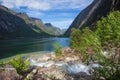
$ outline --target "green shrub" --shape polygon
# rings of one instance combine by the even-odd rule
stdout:
[[[99,68],[95,68],[94,71],[95,69],[94,74],[94,75],[97,79],[98,80],[101,78],[99,77],[103,77],[107,80],[119,80],[120,73],[120,69],[117,69],[119,68],[115,65],[109,65],[111,64],[107,65],[103,65],[103,67]]]
[[[78,49],[79,45],[80,47],[81,37],[82,35],[80,34],[82,34],[80,30],[78,29],[72,28],[72,30],[70,31],[72,31],[70,35],[71,41],[71,48]]]
[[[15,58],[10,61],[10,64],[15,68],[16,68],[18,74],[22,74],[21,75],[25,73],[30,67],[30,62],[28,58],[26,58],[26,59],[21,56],[19,56]]]
[[[108,16],[103,18],[99,21],[98,21],[96,25],[97,29],[95,33],[100,37],[101,44],[103,48],[103,51],[106,51],[110,54],[108,55],[112,55],[109,60],[108,58],[107,58],[102,55],[100,55],[98,56],[98,60],[101,64],[104,67],[96,69],[95,70],[95,74],[98,79],[102,76],[103,77],[107,79],[105,80],[119,80],[120,72],[120,68],[118,67],[120,64],[120,13],[119,11],[115,11],[115,12],[110,13]],[[116,54],[111,54],[114,53]],[[105,48],[107,49],[104,49]]]
[[[60,44],[54,44],[55,52],[56,57],[60,57],[62,54],[62,48]]]
[[[1,61],[0,64],[1,67],[4,67],[7,63],[5,61]]]
[[[83,58],[88,61],[89,59],[90,61],[90,55],[86,54],[86,51],[88,51],[88,53],[90,53],[89,51],[93,50],[92,51],[92,53],[96,53],[94,55],[94,60],[96,60],[101,65],[103,66],[100,68],[95,69],[95,70],[94,74],[97,79],[95,80],[99,80],[101,76],[102,77],[103,77],[107,80],[119,80],[120,72],[120,66],[119,68],[120,62],[120,12],[118,11],[116,11],[111,13],[106,17],[102,18],[101,20],[97,22],[96,27],[96,31],[94,32],[87,28],[85,28],[85,29],[81,31],[76,29],[72,29],[71,38],[72,38],[71,45],[72,43],[72,48],[74,48],[80,51],[80,54],[82,54]],[[106,58],[101,52],[102,51],[106,51],[108,52],[108,56],[111,55],[111,57],[110,58]],[[116,54],[111,54],[114,53]],[[90,49],[91,47],[91,50]]]
[[[78,50],[79,51],[81,55],[84,60],[89,61],[90,60],[90,56],[94,54],[95,53],[99,53],[101,50],[101,43],[98,36],[92,31],[88,28],[84,28],[86,29],[83,29],[83,31],[81,31],[78,29],[72,29],[71,38],[71,42],[72,46],[71,47]],[[92,52],[90,54],[90,50],[91,48]]]
[[[96,34],[99,36],[102,43],[103,45],[106,41],[108,44],[114,43],[113,47],[114,46],[115,46],[119,45],[120,47],[120,12],[119,11],[115,11],[115,12],[110,13],[108,16],[103,18],[99,21],[97,23],[96,28],[97,26]]]

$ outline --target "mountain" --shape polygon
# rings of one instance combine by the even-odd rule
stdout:
[[[36,18],[32,18],[30,17],[25,13],[19,13],[12,10],[1,5],[0,6],[0,38],[9,38],[24,37],[49,37],[53,36],[60,35],[59,30],[57,30],[58,28],[55,29],[55,27],[53,28],[47,28],[46,30],[46,26],[42,21],[42,20]],[[53,34],[51,34],[50,30],[51,32],[52,30]]]
[[[64,34],[65,31],[52,25],[51,23],[45,23],[45,32],[46,30],[49,34],[53,34],[60,35]]]
[[[94,29],[95,24],[99,19],[100,21],[101,17],[105,16],[111,12],[113,11],[120,10],[120,0],[94,0],[92,4],[91,4],[81,12],[79,14],[75,19],[72,24],[71,24],[69,28],[65,33],[64,35],[67,36],[69,36],[71,32],[72,27],[73,28],[77,28],[82,29],[88,26],[92,29]]]

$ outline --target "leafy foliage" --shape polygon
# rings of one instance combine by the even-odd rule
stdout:
[[[81,31],[78,29],[72,29],[71,38],[72,38],[71,42],[72,46],[70,47],[77,49],[80,53],[82,55],[82,59],[88,59],[87,62],[90,58],[90,55],[93,55],[95,53],[100,52],[101,48],[101,43],[98,36],[92,31],[90,29],[86,28],[82,31]],[[90,54],[89,51],[92,50],[92,51]]]
[[[82,42],[81,37],[82,35],[80,34],[82,34],[80,30],[78,29],[72,28],[71,36],[70,36],[72,40],[71,41],[72,46],[70,47],[77,49],[80,45],[81,40]]]
[[[1,61],[0,64],[1,67],[4,67],[7,63],[5,61]]]
[[[18,74],[24,74],[30,67],[30,63],[29,59],[26,59],[21,56],[18,56],[18,57],[11,60],[10,63],[14,68],[16,68]]]
[[[119,11],[115,11],[115,12],[110,13],[107,17],[103,18],[99,21],[97,23],[97,27],[96,34],[99,36],[102,43],[108,42],[108,45],[110,43],[111,45],[111,42],[115,44],[115,45],[113,46],[116,46],[116,44],[119,45],[120,45],[120,12]]]
[[[97,79],[98,80],[101,78],[99,77],[103,77],[107,80],[119,80],[120,72],[120,66],[119,68],[120,62],[120,12],[118,11],[116,11],[111,13],[106,17],[102,18],[101,20],[97,22],[96,26],[97,28],[95,32],[92,31],[87,28],[86,28],[82,31],[75,29],[73,29],[71,34],[72,42],[71,40],[72,46],[72,48],[78,49],[82,55],[85,60],[89,60],[87,59],[90,58],[91,55],[86,54],[86,51],[91,54],[92,53],[96,53],[93,55],[95,60],[99,62],[99,64],[103,67],[99,68],[95,69],[95,70],[94,74]],[[109,54],[106,55],[111,57],[108,58],[101,53],[105,51]]]
[[[60,57],[62,54],[62,48],[60,44],[54,44],[55,52],[56,57]]]
[[[110,59],[107,58],[102,55],[97,56],[99,57],[98,59],[101,64],[102,62],[103,67],[96,70],[96,72],[100,73],[99,74],[95,76],[98,77],[103,76],[105,78],[109,80],[109,79],[112,80],[118,80],[120,75],[120,70],[118,66],[120,63],[120,13],[119,11],[115,11],[115,12],[110,13],[108,16],[103,18],[99,21],[98,20],[96,27],[97,25],[97,29],[95,33],[100,37],[100,40],[102,44],[103,49],[101,50],[106,51],[107,51],[109,56],[111,55]]]

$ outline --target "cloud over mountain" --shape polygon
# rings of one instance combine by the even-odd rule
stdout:
[[[77,16],[78,13],[90,4],[91,4],[93,0],[0,0],[0,4],[1,4],[7,7],[18,11],[19,12],[24,12],[28,14],[29,16],[39,18],[41,19],[45,22],[53,22],[53,25],[54,23],[57,27],[57,23],[59,25],[60,23],[64,23],[60,25],[61,27],[62,29],[62,27],[65,28],[65,27],[68,28],[68,27],[76,16]]]

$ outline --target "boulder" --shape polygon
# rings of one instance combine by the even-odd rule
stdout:
[[[65,62],[67,62],[76,61],[80,59],[78,56],[75,56],[71,57],[67,57],[65,58]]]
[[[33,80],[34,76],[37,72],[37,69],[33,69],[29,74],[28,73],[25,79],[26,80]]]
[[[65,54],[73,52],[71,51],[73,50],[69,47],[66,47],[62,49],[62,54]]]
[[[7,67],[7,66],[4,68],[1,67],[0,70],[0,80],[20,80],[20,76],[16,71],[16,69],[12,67]]]

